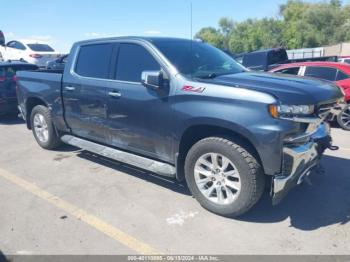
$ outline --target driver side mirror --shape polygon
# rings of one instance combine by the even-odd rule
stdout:
[[[143,71],[142,74],[141,79],[141,83],[146,87],[151,88],[156,90],[159,89],[163,86],[164,82],[163,72],[161,71]]]

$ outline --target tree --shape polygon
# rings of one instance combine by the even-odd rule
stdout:
[[[279,46],[283,46],[289,49],[313,47],[335,44],[346,41],[350,41],[350,5],[342,5],[342,1],[338,0],[331,0],[327,2],[312,3],[299,0],[288,0],[286,3],[280,6],[280,16],[276,18],[250,19],[240,22],[235,22],[231,19],[226,17],[220,19],[218,28],[209,27],[201,29],[196,36],[220,48],[229,50],[236,53],[245,52],[259,49]]]
[[[201,39],[219,48],[223,49],[224,47],[224,37],[220,31],[212,27],[205,27],[207,28],[202,28],[195,36],[195,38]]]

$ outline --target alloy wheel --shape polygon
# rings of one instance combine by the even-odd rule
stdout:
[[[49,135],[48,126],[44,116],[41,114],[36,114],[34,117],[33,124],[34,122],[34,130],[37,137],[40,141],[41,142],[46,143],[49,139]]]
[[[214,203],[221,205],[228,205],[233,203],[237,198],[241,190],[241,182],[240,175],[236,167],[233,162],[223,155],[216,153],[209,153],[201,156],[197,161],[194,168],[194,175],[196,184],[201,193],[209,200]]]

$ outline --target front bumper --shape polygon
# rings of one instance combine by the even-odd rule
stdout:
[[[310,139],[307,143],[295,145],[286,145],[283,149],[283,157],[282,174],[274,177],[273,180],[273,186],[272,190],[273,196],[273,204],[277,204],[280,203],[290,190],[297,185],[302,183],[305,177],[309,175],[313,169],[317,166],[324,151],[331,146],[330,129],[328,123],[323,123],[318,128],[310,137]]]

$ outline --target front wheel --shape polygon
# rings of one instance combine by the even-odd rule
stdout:
[[[261,197],[265,186],[265,177],[258,161],[246,148],[239,145],[230,140],[218,137],[210,137],[197,142],[190,150],[187,155],[185,163],[185,174],[187,183],[192,193],[202,206],[208,210],[217,214],[229,217],[236,217],[246,212],[254,206]]]
[[[49,109],[47,107],[40,105],[34,107],[31,113],[31,125],[34,136],[37,142],[42,148],[51,150],[57,148],[61,143],[60,139],[57,134],[54,127]]]
[[[338,114],[337,119],[338,124],[345,130],[350,131],[350,105],[349,105],[346,107]]]

